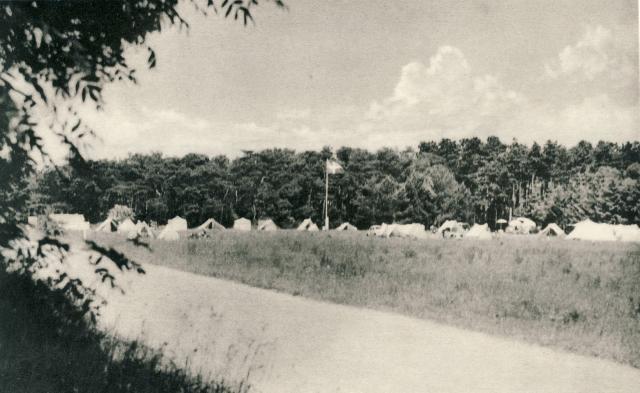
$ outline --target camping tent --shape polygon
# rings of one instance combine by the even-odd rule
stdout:
[[[443,237],[462,237],[464,233],[464,226],[465,224],[457,222],[456,220],[447,220],[438,228],[437,233]]]
[[[128,218],[118,225],[117,230],[118,233],[123,233],[128,234],[129,232],[136,231],[136,224],[129,218]]]
[[[558,237],[562,237],[566,236],[565,232],[556,224],[554,223],[550,223],[538,234],[541,236],[545,236],[552,237],[550,236]]]
[[[167,224],[165,228],[170,228],[176,231],[185,231],[188,229],[187,222],[186,220],[179,216],[177,216],[167,221]]]
[[[113,232],[117,231],[118,226],[116,222],[116,221],[111,218],[107,218],[107,219],[98,225],[95,230],[99,232]]]
[[[298,231],[318,231],[319,229],[316,224],[312,222],[311,218],[307,218],[302,221],[302,222],[297,228]]]
[[[367,230],[366,235],[367,236],[377,236],[380,234],[378,233],[382,231],[382,226],[380,225],[373,225]]]
[[[346,222],[334,229],[337,231],[355,231],[359,230],[354,226],[347,222]]]
[[[614,233],[617,240],[621,241],[625,241],[640,242],[640,228],[636,225],[614,225]]]
[[[267,220],[259,220],[257,230],[262,231],[274,231],[279,229],[277,225],[270,219],[265,219]]]
[[[476,239],[481,240],[488,240],[492,239],[492,235],[488,226],[486,223],[482,225],[476,224],[472,226],[468,232],[464,234],[464,238]]]
[[[574,230],[565,238],[569,240],[580,240],[603,241],[613,241],[617,240],[615,234],[613,225],[597,223],[587,219],[576,224],[575,223]]]
[[[138,235],[142,237],[147,237],[153,239],[155,236],[153,232],[151,227],[145,222],[141,221],[136,224],[136,235]]]
[[[251,231],[251,221],[245,218],[239,218],[234,221],[233,229],[239,231]]]
[[[85,221],[84,216],[80,214],[52,214],[48,217],[65,230],[80,231],[85,231],[90,229],[90,225],[89,222]]]
[[[165,227],[158,236],[158,239],[166,240],[171,241],[179,240],[180,237],[178,232],[177,231],[170,228]]]
[[[536,223],[532,220],[525,217],[516,217],[510,221],[505,231],[505,232],[509,233],[518,234],[529,234],[533,232],[536,227]]]
[[[196,228],[194,229],[199,230],[226,230],[226,228],[215,220],[216,219],[210,218],[209,218],[202,224]]]
[[[180,231],[185,231],[188,229],[187,225],[187,221],[179,216],[177,216],[167,221],[167,224],[158,236],[158,239],[171,240],[178,240]]]
[[[393,224],[389,225],[388,237],[397,237],[420,238],[424,238],[428,235],[425,230],[425,225],[416,223],[412,223],[410,224]]]

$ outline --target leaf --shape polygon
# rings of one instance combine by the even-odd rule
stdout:
[[[150,48],[148,48],[149,54],[148,60],[147,61],[150,69],[156,67],[156,56],[154,50]]]

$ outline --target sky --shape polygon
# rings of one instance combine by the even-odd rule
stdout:
[[[638,2],[629,0],[570,0],[438,1],[434,0],[334,1],[288,0],[286,11],[264,2],[254,10],[255,27],[213,15],[201,16],[187,3],[179,10],[191,25],[188,31],[172,28],[153,35],[148,41],[157,53],[157,68],[138,71],[139,84],[124,83],[111,85],[105,90],[105,108],[101,113],[85,107],[82,113],[98,134],[85,153],[91,158],[120,158],[132,153],[160,152],[171,157],[192,153],[238,155],[243,151],[278,147],[300,150],[347,146],[371,149],[416,147],[420,141],[497,135],[505,142],[517,141],[528,144],[552,139],[569,146],[583,139],[591,142],[640,140],[638,40]],[[130,61],[143,67],[147,51],[133,49],[127,54]]]

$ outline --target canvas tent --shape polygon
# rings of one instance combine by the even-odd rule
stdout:
[[[389,225],[389,237],[395,237],[420,238],[424,238],[428,235],[425,230],[425,225],[416,223],[412,223],[410,224],[393,224]]]
[[[251,221],[245,218],[239,218],[234,221],[233,229],[239,231],[251,231]]]
[[[347,222],[346,222],[342,224],[335,229],[337,231],[357,231],[358,229],[354,226],[351,224]]]
[[[90,226],[89,222],[85,221],[84,216],[80,214],[52,214],[48,217],[65,230],[82,231],[90,230]]]
[[[166,240],[171,241],[179,240],[180,236],[178,232],[177,231],[170,228],[168,229],[165,227],[160,233],[158,236],[158,239]]]
[[[101,232],[113,232],[117,231],[118,227],[117,222],[111,218],[107,218],[106,220],[101,223],[96,227],[96,231]]]
[[[382,226],[380,225],[373,225],[367,230],[366,235],[367,236],[377,236],[378,234],[381,230]]]
[[[199,230],[226,230],[226,228],[215,220],[216,219],[210,218],[209,218],[202,224],[196,228],[194,229]]]
[[[565,238],[569,240],[579,240],[602,241],[613,241],[617,240],[615,234],[613,225],[597,223],[587,219],[576,224],[573,231]]]
[[[177,231],[186,231],[188,228],[186,219],[183,218],[179,216],[176,216],[168,221],[166,226],[165,229],[169,227],[174,230]]]
[[[179,231],[185,231],[188,229],[187,225],[187,221],[179,216],[177,216],[167,221],[167,224],[158,236],[158,239],[169,240],[179,240]]]
[[[145,222],[141,221],[136,224],[136,234],[142,237],[145,237],[153,239],[155,236],[153,232],[151,227]]]
[[[319,231],[319,229],[316,224],[312,222],[313,221],[309,218],[306,219],[302,221],[302,222],[297,228],[298,231]]]
[[[133,231],[136,231],[136,224],[129,218],[128,218],[118,225],[117,232],[127,234]]]
[[[488,240],[492,239],[492,235],[488,226],[486,223],[482,225],[474,224],[470,229],[464,236],[465,239],[469,239]]]
[[[437,233],[443,237],[462,237],[465,231],[464,226],[465,224],[457,222],[456,220],[447,220],[438,228]]]
[[[623,241],[640,242],[640,228],[636,225],[614,225],[614,232],[615,236],[618,241]]]
[[[275,231],[279,229],[277,225],[271,219],[268,219],[264,220],[259,220],[257,230],[262,231]]]
[[[565,232],[556,224],[554,223],[549,223],[539,234],[540,236],[555,237],[562,237],[566,236]]]
[[[532,220],[525,217],[518,217],[511,220],[508,225],[505,231],[508,233],[519,234],[529,234],[533,232],[536,227],[536,223]]]

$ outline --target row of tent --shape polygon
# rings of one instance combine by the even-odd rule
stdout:
[[[98,225],[95,231],[108,232],[116,232],[124,234],[130,237],[134,237],[139,236],[153,238],[155,237],[153,231],[149,225],[142,221],[135,223],[128,218],[120,223],[110,217]],[[187,221],[181,217],[177,216],[168,221],[167,225],[162,229],[156,238],[167,240],[179,240],[181,232],[188,231]],[[216,230],[225,230],[228,229],[214,219],[210,218],[199,226],[190,230],[192,237],[204,237],[209,231]],[[236,231],[247,232],[253,229],[251,221],[245,218],[240,218],[235,220],[232,229]],[[280,229],[271,218],[264,220],[259,220],[256,230],[260,231],[275,231]],[[319,231],[318,226],[310,219],[305,219],[297,228],[298,231]],[[348,223],[344,223],[335,230],[342,231],[357,231],[356,227]]]
[[[597,241],[629,241],[640,242],[640,228],[636,225],[616,225],[601,223],[596,223],[590,220],[584,220],[574,225],[572,231],[567,235],[556,223],[551,223],[537,233],[540,236],[564,237],[570,239]],[[439,236],[447,238],[462,238],[491,239],[493,235],[487,224],[475,224],[469,228],[468,224],[452,220],[447,220],[435,231]],[[121,233],[131,237],[138,236],[155,238],[154,230],[148,224],[142,221],[134,223],[130,218],[120,222],[108,217],[104,222],[99,224],[95,231],[114,232]],[[429,236],[423,224],[390,224],[374,225],[367,231],[367,235],[373,235],[381,237],[400,237],[425,238]],[[83,231],[89,230],[90,225],[81,214],[52,214],[48,217],[66,230]],[[177,216],[170,220],[157,236],[158,239],[175,240],[180,239],[180,233],[188,230],[187,222],[184,218]],[[537,228],[535,222],[525,217],[517,217],[510,221],[503,232],[510,234],[530,234],[536,232]],[[211,217],[199,226],[191,230],[195,234],[207,232],[213,230],[226,230],[226,228]],[[240,218],[234,221],[233,229],[237,231],[249,231],[253,229],[251,221],[245,218]],[[275,231],[280,229],[271,219],[259,220],[256,229],[260,231]],[[318,227],[311,219],[307,218],[297,227],[297,231],[319,231]],[[334,231],[357,231],[357,228],[349,223],[343,223]],[[29,223],[37,227],[37,217],[29,217]]]

